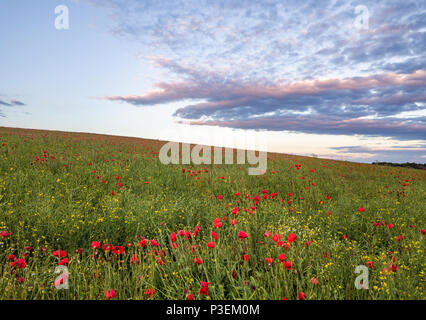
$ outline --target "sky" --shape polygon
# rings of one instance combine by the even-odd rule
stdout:
[[[406,0],[382,1],[298,1],[196,0],[192,1],[116,0],[0,0],[0,126],[109,134],[243,148],[361,162],[385,161],[426,163],[426,2]],[[64,11],[54,11],[59,6],[67,7],[67,18]],[[69,23],[66,28],[59,27],[66,19]]]

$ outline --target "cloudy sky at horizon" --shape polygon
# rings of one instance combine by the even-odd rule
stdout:
[[[21,1],[3,0],[0,4],[0,43],[2,50],[0,58],[0,126],[101,133],[250,148],[252,143],[262,150],[358,161],[426,162],[426,5],[424,1],[399,0],[380,3],[376,1],[256,1],[240,0],[206,1],[103,0]],[[69,15],[69,30],[55,29],[55,8],[59,5],[67,5]]]

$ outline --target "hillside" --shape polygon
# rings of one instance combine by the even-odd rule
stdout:
[[[373,165],[272,153],[268,154],[268,165],[266,174],[253,176],[247,174],[248,165],[163,165],[157,157],[163,141],[92,134],[5,128],[0,126],[0,219],[1,245],[0,299],[104,299],[106,290],[114,289],[119,299],[299,299],[424,299],[424,270],[426,174],[424,170]],[[69,290],[57,290],[53,284],[58,275],[54,271],[57,264],[69,267]],[[355,289],[355,267],[366,265],[369,271],[369,290]]]

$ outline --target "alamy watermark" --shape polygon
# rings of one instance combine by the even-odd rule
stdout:
[[[54,25],[57,30],[68,30],[69,28],[69,11],[67,6],[65,5],[60,5],[56,6],[54,11],[56,16],[55,20]]]
[[[355,28],[356,28],[360,30],[365,29],[369,29],[369,12],[367,6],[363,5],[359,5],[355,7],[355,14],[357,15],[355,19],[354,24]]]
[[[362,289],[368,289],[369,287],[369,270],[367,266],[363,265],[358,265],[355,269],[355,273],[357,274],[361,273],[360,275],[356,277],[355,282],[355,288],[359,290]]]
[[[163,145],[160,150],[159,155],[160,162],[165,165],[172,164],[193,164],[197,165],[202,164],[225,164],[230,165],[235,164],[234,159],[234,155],[236,152],[236,164],[241,165],[246,164],[246,159],[249,164],[254,166],[248,168],[248,175],[261,175],[265,173],[267,169],[267,151],[257,151],[255,150],[267,149],[267,137],[262,133],[251,134],[245,133],[235,133],[231,137],[221,138],[217,136],[214,140],[216,146],[196,145],[191,148],[191,144],[170,141]],[[233,143],[238,146],[237,148],[221,147],[227,143]],[[180,137],[175,132],[172,137]],[[193,137],[193,135],[188,136]]]
[[[55,288],[59,290],[64,289],[69,289],[69,272],[67,267],[62,265],[60,265],[55,268],[55,272],[56,274],[61,273],[55,280],[54,283]]]

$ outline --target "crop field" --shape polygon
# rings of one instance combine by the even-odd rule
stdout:
[[[164,142],[151,140],[90,134],[0,128],[0,299],[185,299],[201,300],[270,299],[274,300],[359,299],[425,299],[425,252],[426,174],[424,170],[381,166],[279,154],[268,154],[267,171],[264,175],[247,175],[248,165],[231,164],[213,165],[163,165],[158,158],[158,153]],[[363,280],[356,287],[357,277],[363,275]]]

